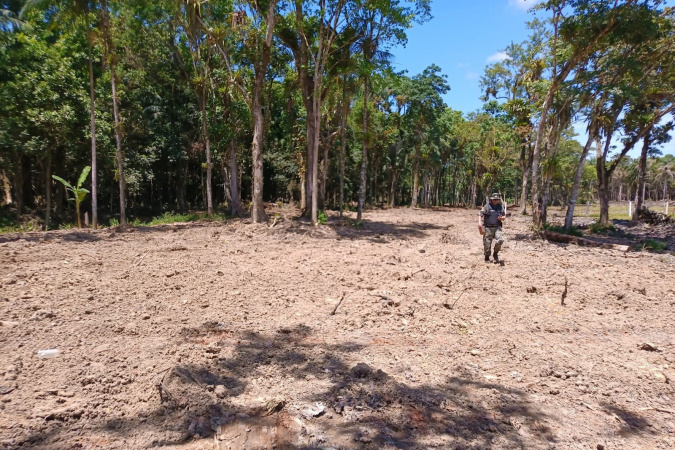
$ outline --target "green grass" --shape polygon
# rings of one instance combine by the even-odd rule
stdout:
[[[631,217],[628,215],[629,211],[629,206],[628,202],[611,202],[609,208],[609,220],[631,220]],[[661,213],[665,213],[665,206],[663,202],[646,202],[646,206],[651,210]],[[589,213],[588,217],[598,219],[600,215],[600,204],[590,204]],[[575,208],[574,215],[576,217],[586,217],[586,204],[578,204]],[[675,218],[675,202],[670,202],[669,211],[669,215]],[[635,210],[635,202],[633,202],[633,213]]]
[[[589,231],[592,233],[597,234],[601,234],[609,232],[611,233],[619,231],[618,230],[618,228],[612,223],[610,223],[606,225],[601,225],[601,224],[596,222],[596,223],[591,224],[589,227]]]
[[[14,215],[2,215],[0,218],[0,233],[25,232],[39,231],[43,228],[35,223],[31,222],[23,223],[19,223]]]
[[[149,226],[169,224],[180,222],[193,222],[202,220],[207,221],[223,221],[229,218],[223,214],[215,214],[209,219],[206,213],[182,213],[165,212],[165,213],[150,220],[143,220],[139,218],[136,218],[128,220],[128,225],[134,227],[145,226]],[[109,227],[114,227],[119,226],[119,222],[115,217],[109,220]]]
[[[557,233],[566,234],[579,237],[583,237],[583,232],[576,227],[572,227],[568,232],[563,226],[544,224],[544,229]]]
[[[643,248],[650,250],[657,251],[662,251],[666,250],[668,244],[664,242],[651,239],[647,239],[649,240],[645,240],[643,244]]]

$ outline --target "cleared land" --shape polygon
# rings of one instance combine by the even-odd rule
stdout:
[[[279,208],[281,217],[272,228],[238,221],[166,225],[119,231],[69,231],[0,236],[0,444],[1,448],[94,449],[163,447],[180,449],[299,448],[594,448],[654,449],[675,447],[675,257],[668,253],[624,252],[549,243],[532,237],[527,218],[510,217],[502,265],[485,265],[473,210],[390,210],[369,212],[363,225],[333,217],[318,229],[290,218],[297,212]],[[612,240],[675,236],[671,227],[640,227]],[[58,357],[40,360],[37,351],[58,348]],[[565,306],[560,301],[566,284]]]

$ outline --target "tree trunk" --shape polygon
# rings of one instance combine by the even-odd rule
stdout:
[[[263,44],[261,58],[258,64],[254,64],[254,82],[252,104],[252,111],[254,122],[254,128],[252,148],[253,179],[252,200],[252,221],[255,223],[262,223],[267,221],[267,216],[264,208],[263,197],[263,185],[264,181],[263,164],[264,117],[262,111],[262,92],[264,88],[265,75],[268,69],[275,21],[274,13],[276,4],[276,0],[269,1],[267,16],[267,32],[265,40]]]
[[[119,118],[117,93],[116,88],[116,77],[114,64],[111,60],[110,66],[111,78],[112,98],[113,102],[114,124],[115,137],[116,141],[116,152],[118,175],[120,198],[120,226],[125,227],[127,223],[126,220],[126,207],[125,188],[124,165],[121,141]]]
[[[366,188],[367,162],[368,150],[368,112],[369,90],[369,80],[368,76],[364,76],[364,95],[363,106],[362,129],[362,157],[360,175],[359,203],[358,205],[357,220],[361,220],[365,202]]]
[[[52,205],[52,179],[51,154],[50,150],[47,150],[47,154],[45,160],[45,224],[45,231],[49,230],[51,209]]]
[[[634,223],[638,221],[638,215],[637,213],[643,205],[644,201],[644,191],[645,187],[647,158],[649,146],[649,141],[650,133],[646,133],[648,134],[644,137],[643,146],[640,157],[638,167],[638,185],[636,193],[636,209],[632,219]]]
[[[3,169],[0,173],[0,178],[2,182],[3,195],[1,204],[12,204],[12,199],[11,186],[9,178]]]
[[[311,220],[313,225],[318,225],[318,154],[320,126],[320,117],[321,113],[320,102],[320,93],[315,91],[314,96],[313,120],[315,125],[314,130],[311,155],[312,157],[310,174],[311,172]]]
[[[528,144],[526,153],[525,146],[522,147],[521,152],[520,163],[522,183],[521,186],[520,205],[520,209],[519,213],[524,216],[527,212],[527,191],[530,168],[531,168],[533,157],[533,152],[532,145]]]
[[[573,225],[574,210],[577,201],[582,179],[584,166],[594,138],[593,133],[590,133],[586,144],[583,149],[577,168],[568,205],[568,208],[565,219],[565,229],[570,230]]]
[[[419,143],[415,148],[415,151],[413,163],[413,183],[412,190],[411,207],[413,208],[417,207],[418,200],[419,186],[419,167],[420,153],[421,151]]]
[[[609,187],[610,175],[606,168],[606,162],[602,155],[602,151],[600,150],[600,144],[598,140],[597,144],[599,156],[596,162],[596,172],[598,183],[598,198],[600,202],[600,213],[599,224],[605,226],[609,224],[609,219],[608,215],[609,207],[609,194],[610,196]],[[610,146],[611,136],[607,136],[607,141],[605,145]]]
[[[533,209],[532,213],[534,226],[541,227],[541,214],[539,198],[538,173],[540,158],[540,151],[543,146],[544,136],[544,132],[547,120],[547,115],[555,93],[558,87],[558,83],[555,83],[550,87],[542,107],[540,121],[538,125],[537,136],[533,150],[532,167],[532,190],[531,192]]]
[[[229,182],[230,184],[229,189],[231,200],[231,216],[237,216],[240,211],[241,199],[240,192],[238,188],[238,172],[239,170],[237,162],[237,152],[235,140],[233,138],[230,142],[229,163],[229,167],[230,177]]]
[[[347,143],[346,139],[347,117],[349,114],[349,104],[346,93],[346,87],[343,85],[343,107],[341,121],[341,127],[340,134],[341,138],[339,178],[339,211],[340,217],[342,217],[344,206],[344,187],[345,165],[345,156]]]
[[[390,181],[389,204],[392,208],[396,206],[396,189],[398,181],[397,160],[397,156],[399,152],[402,143],[401,139],[400,134],[395,145],[391,154],[391,165],[390,169],[391,173]]]
[[[253,107],[254,128],[252,148],[253,178],[252,203],[252,209],[251,213],[253,223],[259,223],[266,222],[267,218],[264,207],[263,200],[263,160],[262,156],[263,134],[263,116],[260,101],[260,96],[261,92],[258,90],[258,86],[262,87],[262,83],[258,80],[259,76],[256,74],[256,87],[254,88]]]
[[[88,47],[89,81],[90,99],[90,123],[91,145],[91,200],[92,222],[92,228],[97,229],[98,225],[97,202],[98,195],[97,184],[97,159],[96,136],[95,107],[95,86],[92,55],[92,40],[87,35]],[[87,33],[90,30],[88,1],[85,10]]]
[[[213,204],[212,181],[212,164],[210,147],[210,143],[208,121],[206,109],[207,97],[206,88],[204,84],[200,98],[201,113],[204,138],[206,162],[206,189],[207,211],[208,217],[213,217]]]
[[[306,174],[307,170],[303,165],[302,157],[301,155],[301,159],[300,186],[301,193],[300,203],[300,207],[304,214],[308,210],[307,205],[307,178]]]
[[[23,188],[24,184],[22,156],[14,149],[13,155],[14,153],[15,168],[13,176],[14,192],[14,196],[16,207],[18,219],[20,219],[24,209],[24,197]]]

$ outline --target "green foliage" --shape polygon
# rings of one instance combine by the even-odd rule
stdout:
[[[650,250],[657,251],[665,251],[668,247],[666,242],[659,241],[657,240],[647,239],[649,240],[645,240],[643,244],[643,248]]]
[[[327,223],[328,221],[328,217],[325,212],[326,211],[321,210],[318,214],[318,223],[323,224]]]
[[[576,227],[571,227],[568,231],[562,226],[545,223],[543,226],[543,228],[549,231],[555,232],[557,233],[566,234],[579,237],[583,237],[583,233],[580,229]]]
[[[598,222],[595,222],[589,226],[589,231],[592,233],[596,234],[613,233],[618,231],[618,228],[612,223],[606,224],[608,225],[603,225]]]
[[[68,182],[62,178],[56,175],[52,175],[53,179],[57,180],[63,184],[67,191],[72,192],[73,197],[67,199],[75,202],[78,226],[81,228],[80,210],[80,205],[90,191],[82,187],[82,185],[90,173],[91,167],[87,165],[82,171],[80,175],[76,186],[73,186]]]

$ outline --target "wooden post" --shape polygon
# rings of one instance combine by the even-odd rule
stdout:
[[[586,217],[588,217],[590,212],[590,203],[588,200],[586,207]]]
[[[629,218],[633,219],[632,218],[633,216],[632,209],[632,201],[629,201]]]
[[[89,217],[88,212],[85,212],[84,214],[85,226],[88,227],[89,227]]]
[[[665,213],[666,217],[668,215],[669,207],[669,202],[666,202],[665,205]]]

